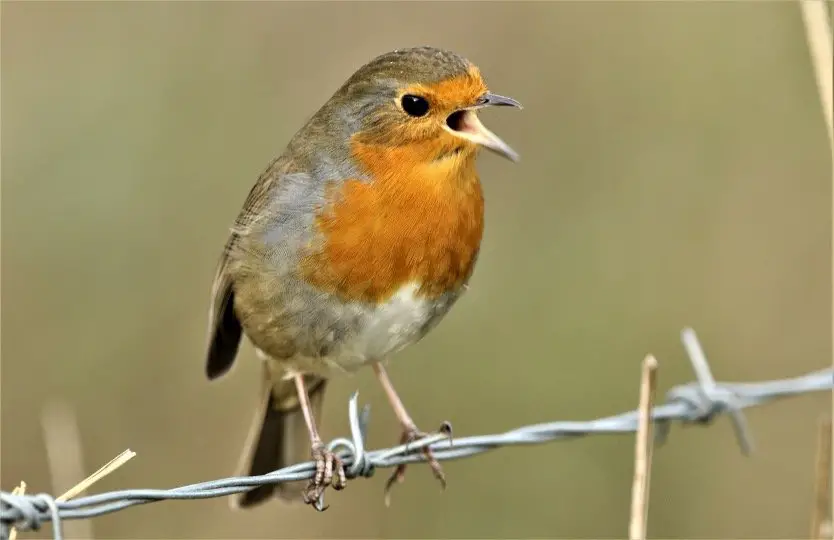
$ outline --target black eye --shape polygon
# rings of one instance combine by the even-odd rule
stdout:
[[[419,117],[424,116],[429,111],[429,103],[425,98],[414,95],[407,94],[402,97],[401,102],[403,110],[412,117]]]

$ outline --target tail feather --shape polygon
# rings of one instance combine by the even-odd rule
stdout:
[[[311,459],[311,446],[308,429],[298,399],[295,385],[292,380],[274,382],[269,378],[266,364],[264,364],[263,384],[260,401],[242,453],[237,475],[246,476],[259,476],[293,464]],[[298,481],[265,485],[232,496],[231,505],[233,509],[244,509],[256,506],[275,496],[287,502],[301,500],[301,494],[307,482]],[[319,378],[305,377],[305,383],[314,418],[320,419],[326,380]]]

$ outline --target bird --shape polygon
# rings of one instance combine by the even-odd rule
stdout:
[[[231,508],[245,510],[271,499],[316,504],[326,488],[343,489],[346,484],[343,460],[325,447],[318,430],[325,388],[332,378],[371,366],[402,428],[401,445],[426,436],[414,423],[385,370],[391,356],[420,340],[437,325],[467,288],[479,253],[484,227],[484,196],[475,161],[482,147],[514,162],[520,160],[517,152],[480,122],[479,111],[493,107],[523,108],[517,100],[490,92],[478,67],[456,52],[426,45],[385,52],[358,68],[290,140],[282,153],[264,169],[247,195],[223,248],[211,288],[205,373],[213,381],[230,371],[245,336],[261,363],[261,387],[256,411],[238,466],[241,475],[259,476],[312,457],[316,474],[305,485],[303,481],[259,486],[232,496]],[[445,474],[429,449],[421,450],[445,489]],[[386,502],[391,485],[403,480],[405,468],[400,465],[385,485]],[[439,431],[451,436],[451,423],[443,422]]]

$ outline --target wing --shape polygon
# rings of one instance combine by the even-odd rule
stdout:
[[[206,363],[206,374],[209,379],[214,379],[226,373],[234,362],[242,335],[242,326],[234,310],[234,293],[232,276],[229,271],[236,245],[244,237],[249,234],[253,227],[263,216],[263,211],[282,171],[282,159],[278,158],[269,165],[250,191],[237,218],[226,243],[215,273],[211,296],[211,302],[209,314],[208,347]]]

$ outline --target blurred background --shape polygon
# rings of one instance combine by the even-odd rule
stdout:
[[[254,180],[314,111],[364,62],[391,49],[428,43],[458,51],[480,66],[492,90],[521,100],[525,110],[486,112],[483,121],[523,155],[517,165],[487,153],[479,160],[487,203],[486,237],[470,291],[441,325],[422,342],[398,355],[390,373],[419,426],[429,430],[448,418],[459,436],[490,433],[551,420],[582,420],[624,411],[637,405],[640,362],[649,351],[660,359],[660,392],[694,379],[678,336],[686,324],[696,328],[718,380],[753,381],[798,375],[831,364],[831,162],[798,7],[793,3],[354,3],[4,2],[2,17],[2,489],[9,490],[24,479],[32,492],[62,492],[80,479],[50,473],[43,416],[53,409],[76,416],[85,475],[129,447],[139,455],[92,490],[169,487],[232,475],[257,397],[259,369],[249,346],[231,374],[210,385],[203,373],[206,320],[213,270],[230,226]],[[633,466],[633,436],[611,436],[504,450],[445,464],[450,488],[442,494],[426,466],[412,467],[387,510],[381,497],[387,470],[329,496],[327,513],[272,503],[248,513],[230,513],[226,499],[148,504],[70,527],[65,533],[103,538],[430,538],[625,537]],[[656,537],[788,538],[808,535],[817,421],[831,406],[830,395],[816,394],[754,409],[747,414],[759,452],[742,457],[726,417],[707,428],[674,429],[668,444],[655,453],[649,534]],[[400,436],[398,427],[370,370],[330,385],[321,426],[325,439],[348,435],[347,399],[356,390],[373,409],[369,447],[388,447]],[[57,454],[73,462],[73,448],[58,443]]]

